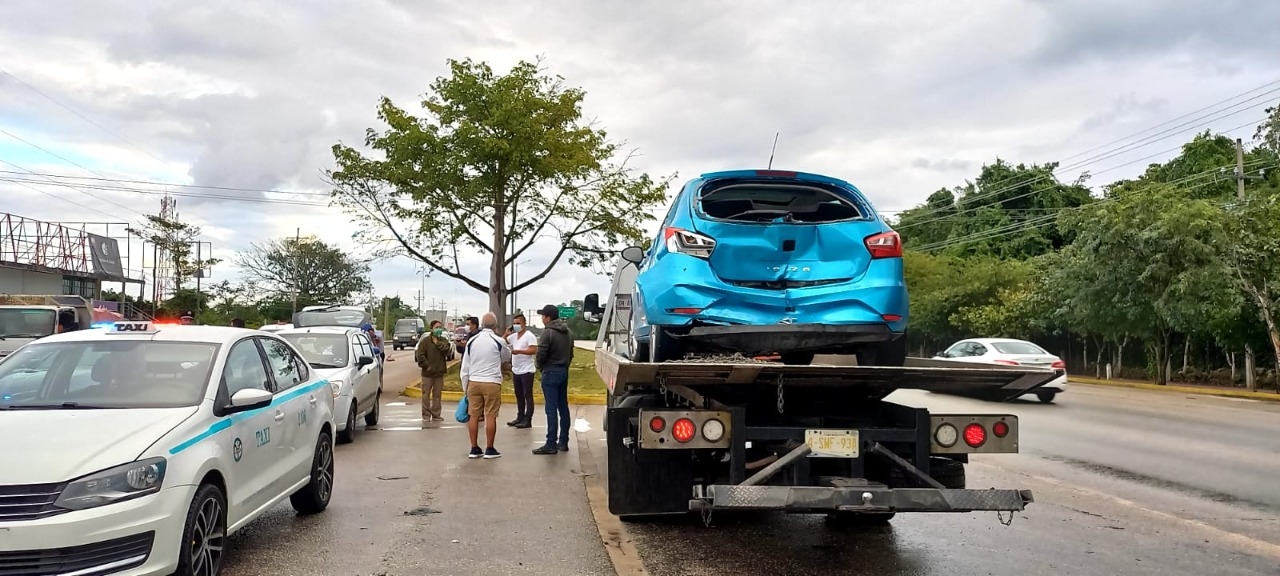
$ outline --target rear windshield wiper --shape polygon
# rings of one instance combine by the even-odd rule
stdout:
[[[69,401],[58,404],[11,404],[4,408],[14,410],[46,410],[69,409],[105,409],[108,407],[88,404],[83,404],[73,401]]]

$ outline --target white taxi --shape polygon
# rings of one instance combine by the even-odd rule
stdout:
[[[327,508],[333,488],[333,401],[329,383],[313,371],[289,343],[271,334],[242,328],[115,322],[108,327],[53,335],[25,345],[0,364],[0,495],[0,574],[150,575],[215,576],[221,572],[229,536],[287,497],[300,513],[317,513]]]

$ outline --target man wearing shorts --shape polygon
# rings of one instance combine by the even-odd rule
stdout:
[[[503,366],[511,363],[511,350],[505,341],[493,332],[497,325],[497,317],[491,312],[483,315],[480,321],[480,330],[465,346],[460,368],[460,379],[467,398],[469,419],[467,424],[471,447],[469,458],[495,459],[502,455],[494,448],[498,416],[501,403],[501,387],[504,377]],[[487,448],[482,451],[478,443],[479,419],[483,414]]]

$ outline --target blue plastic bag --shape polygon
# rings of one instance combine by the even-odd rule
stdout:
[[[459,402],[455,415],[457,422],[462,423],[467,423],[470,418],[468,411],[469,404],[468,402],[468,398],[464,395]]]

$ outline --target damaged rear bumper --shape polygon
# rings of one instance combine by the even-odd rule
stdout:
[[[696,491],[695,498],[690,501],[690,510],[772,510],[790,512],[864,512],[869,513],[920,512],[1021,511],[1034,500],[1030,490],[994,489],[979,490],[963,489],[861,487],[761,486],[728,485],[711,485]]]

